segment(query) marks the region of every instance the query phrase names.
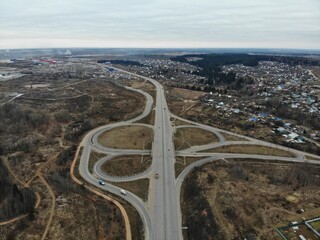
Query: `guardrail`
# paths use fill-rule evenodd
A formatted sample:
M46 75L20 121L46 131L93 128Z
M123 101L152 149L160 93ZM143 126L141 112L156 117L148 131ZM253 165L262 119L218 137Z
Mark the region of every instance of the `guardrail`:
M317 218L314 218L310 220L305 221L306 226L311 230L315 233L314 234L320 238L320 233L313 228L309 223L317 221L320 221L320 217L315 217Z

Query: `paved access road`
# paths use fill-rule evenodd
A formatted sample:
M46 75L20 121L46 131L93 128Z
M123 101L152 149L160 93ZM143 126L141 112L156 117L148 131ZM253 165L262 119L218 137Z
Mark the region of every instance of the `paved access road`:
M127 88L145 95L146 101L146 106L142 114L135 118L130 120L100 127L92 131L86 135L81 144L83 149L80 161L79 170L82 177L89 183L120 196L124 198L136 208L140 215L144 225L145 239L156 240L175 240L182 239L182 231L180 205L180 190L182 182L189 172L196 166L221 159L234 158L251 158L265 160L274 160L296 162L309 162L315 164L320 164L320 161L314 160L306 160L305 155L315 158L320 157L311 154L307 154L291 149L270 143L258 140L201 124L196 123L179 117L169 112L163 87L160 83L150 78L116 68L115 70L141 78L150 82L155 86L157 92L155 102L155 122L154 126L139 124L150 127L154 130L154 138L152 150L113 149L102 146L97 140L99 135L106 131L116 127L131 125L137 125L135 122L147 116L152 109L153 103L153 99L149 94L142 91L126 87ZM133 176L123 177L108 176L100 169L103 163L115 157L125 155L136 155L135 154L152 155L152 166L144 172ZM213 132L217 137L220 142L198 146L193 146L188 149L178 151L174 150L173 135L178 128L190 126ZM240 145L252 144L276 148L292 152L295 157L280 157L260 155L244 154L216 153L204 152L209 149L233 144ZM104 179L113 182L130 181L142 178L150 178L149 188L148 201L144 201L129 191L126 196L121 195L119 188L107 183L104 187L98 184L98 179ZM176 161L175 156L190 157L202 157L203 159L192 164L186 167L182 173L176 178L174 167ZM93 150L109 155L99 160L92 169L92 174L88 168L90 153ZM226 141L222 133L230 134L245 139L242 141ZM186 125L175 127L170 119L178 119L186 122ZM159 174L159 178L155 178L155 174Z

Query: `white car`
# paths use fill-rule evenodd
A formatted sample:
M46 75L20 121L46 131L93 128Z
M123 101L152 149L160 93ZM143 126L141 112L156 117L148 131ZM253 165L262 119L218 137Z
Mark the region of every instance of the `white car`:
M122 190L121 188L120 193L125 196L127 195L127 192L123 189Z

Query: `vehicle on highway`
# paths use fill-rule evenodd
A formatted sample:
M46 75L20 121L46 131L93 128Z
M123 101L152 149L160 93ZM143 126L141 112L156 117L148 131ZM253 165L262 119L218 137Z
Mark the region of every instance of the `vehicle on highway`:
M157 172L155 175L156 180L157 179L159 178L159 174Z
M123 189L122 190L121 188L120 193L125 196L127 195L127 192Z
M99 184L104 186L105 184L105 182L104 181L100 179L98 182L99 182Z

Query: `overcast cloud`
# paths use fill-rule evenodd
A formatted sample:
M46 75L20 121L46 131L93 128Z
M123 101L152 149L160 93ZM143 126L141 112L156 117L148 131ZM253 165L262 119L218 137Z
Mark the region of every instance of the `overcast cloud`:
M0 48L29 48L52 47L210 47L214 48L223 47L292 48L320 49L320 0L120 0L116 1L104 0L0 0Z

